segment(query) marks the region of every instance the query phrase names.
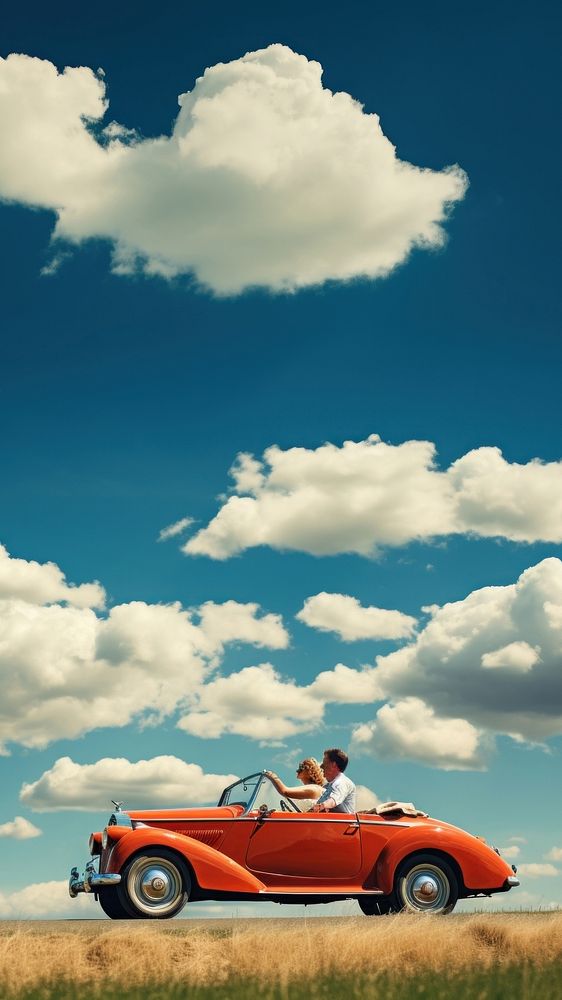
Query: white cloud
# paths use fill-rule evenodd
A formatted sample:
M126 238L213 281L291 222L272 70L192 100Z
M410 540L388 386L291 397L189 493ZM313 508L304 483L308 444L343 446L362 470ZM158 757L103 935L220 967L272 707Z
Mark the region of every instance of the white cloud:
M559 875L559 870L554 865L546 863L529 863L527 864L522 864L518 866L518 875L530 877L550 877Z
M549 861L559 862L562 861L562 847L554 847L544 856Z
M89 765L79 765L67 757L61 758L35 782L22 785L20 800L37 812L51 812L64 810L87 811L100 811L110 807L110 799L122 800L128 808L187 806L217 802L224 787L236 780L236 775L206 774L199 765L188 763L172 756L162 756L147 760L142 760L134 763L122 758L105 758ZM357 808L369 809L379 804L379 797L367 786L357 785Z
M536 459L524 465L506 462L498 448L485 447L472 450L441 472L435 465L436 446L427 441L409 441L391 446L373 435L361 442L347 441L340 447L327 443L315 449L269 447L260 462L245 454L239 456L231 472L234 480L234 493L224 501L216 516L182 546L185 553L224 559L258 545L325 555L347 552L370 556L383 546L401 546L415 540L430 540L453 534L468 534L484 537L502 537L519 542L562 541L562 462L542 463ZM562 623L562 612L553 605L551 612Z
M375 114L368 114L347 93L333 93L322 86L322 66L278 44L206 70L191 92L179 95L180 110L171 135L145 140L115 121L101 131L100 124L107 107L104 81L89 68L67 68L60 75L50 62L15 54L0 62L0 197L53 210L57 215L56 238L76 243L97 236L114 242L114 272L127 273L137 270L166 277L193 273L200 283L219 293L235 294L252 285L281 292L331 280L384 276L405 259L413 247L440 247L444 241L443 224L452 205L464 196L468 179L457 166L438 172L399 161Z
M10 742L39 748L56 739L73 738L98 727L125 726L135 718L152 723L184 706L221 661L224 643L241 641L264 647L271 640L277 648L287 642L280 617L268 614L253 621L260 608L255 604L238 606L235 602L185 612L179 603L158 606L135 601L112 608L106 617L99 617L92 609L52 604L45 606L15 597L0 599L0 683L4 694L0 705L0 751ZM209 634L205 630L205 616L209 617ZM202 618L198 625L192 619L197 613ZM44 599L36 589L35 596Z
M245 668L237 673L211 681L198 692L195 708L178 723L179 727L193 735L216 739L226 733L232 733L270 742L309 730L321 722L324 710L324 703L306 688L300 687L292 680L283 678L269 662Z
M9 838L17 840L22 840L35 838L42 835L42 831L24 817L16 816L13 820L0 825L0 838Z
M361 670L357 670L348 667L344 664L338 663L333 669L319 673L309 687L309 692L322 701L342 704L356 704L373 702L384 698L376 679L376 670L366 667Z
M103 609L105 605L105 591L98 582L75 585L67 583L64 574L55 563L40 563L12 557L4 546L0 544L0 599L19 599L40 605L63 602L78 608L92 608Z
M358 811L365 811L374 808L380 804L380 799L374 792L367 787L362 785L356 785L356 803Z
M160 530L158 538L159 542L168 540L173 537L176 537L184 532L193 522L193 518L189 517L184 517L177 521Z
M550 557L524 571L516 583L505 586L486 587L471 593L463 600L448 604L434 611L432 618L411 644L377 659L375 679L383 695L394 700L412 697L423 699L439 716L447 719L462 717L475 727L494 733L503 733L531 743L542 741L562 732L562 634L552 623L547 604L562 605L562 561ZM539 649L540 655L530 669L522 669L519 654L529 657ZM495 668L482 666L486 657L492 658Z
M355 670L339 663L332 670L321 672L310 685L299 686L294 680L284 677L268 662L248 667L226 677L219 677L200 687L191 700L190 712L178 722L179 727L194 735L207 738L218 738L225 733L243 735L270 744L299 733L314 730L323 722L326 704L355 704L368 703L381 697L374 669Z
M75 899L71 899L68 892L68 880L52 881L32 884L14 892L6 893L0 892L0 919L45 919L68 918L100 918L100 910L91 894L81 894Z
M520 673L526 673L532 669L540 659L540 649L531 647L526 641L516 641L492 652L484 653L482 657L482 667L492 669L503 669Z
M224 787L236 780L236 775L207 774L197 764L189 763L170 755L163 755L151 759L132 762L125 758L103 758L92 764L80 765L68 757L60 758L34 782L23 784L20 794L20 801L37 812L47 812L63 810L97 811L109 808L111 799L124 801L129 808L186 806L216 803Z
M508 860L515 859L519 856L520 852L520 848L517 844L512 844L512 845L505 847L500 848L501 856Z
M514 585L481 588L463 600L426 610L433 617L411 643L387 655L377 657L375 667L362 671L363 692L371 691L371 700L386 700L373 721L357 726L352 737L356 749L383 758L407 758L445 769L483 768L498 733L533 744L562 733L562 636L551 613L552 606L562 606L562 561L552 557L524 571ZM329 686L329 671L314 682L320 694ZM343 667L342 688L346 687Z
M373 722L357 726L353 733L352 748L355 752L372 754L382 759L408 759L445 770L482 769L484 760L482 734L462 718L438 718L432 708L418 698L407 698L393 705L387 704L380 708Z
M289 637L283 625L281 615L269 613L258 617L259 605L254 603L243 604L230 600L220 604L206 602L197 609L200 620L200 626L207 637L218 647L230 642L243 642L257 646L275 649L285 649L289 643Z
M296 618L313 628L323 631L334 632L344 641L349 642L365 639L395 639L410 638L417 623L416 619L399 611L381 609L373 606L365 607L354 597L342 594L322 592L306 599L303 608L297 613Z
M404 544L417 535L430 537L452 529L451 503L443 474L433 471L434 446L427 442L408 442L397 447L386 445L374 434L363 442L345 442L342 448L327 443L314 450L293 448L283 451L275 446L266 450L262 467L262 480L244 495L231 496L207 528L202 529L185 544L184 552L194 555L204 554L220 560L256 545L269 545L276 548L303 550L320 556L351 550L368 556L377 544ZM236 484L239 473L235 464L233 475Z

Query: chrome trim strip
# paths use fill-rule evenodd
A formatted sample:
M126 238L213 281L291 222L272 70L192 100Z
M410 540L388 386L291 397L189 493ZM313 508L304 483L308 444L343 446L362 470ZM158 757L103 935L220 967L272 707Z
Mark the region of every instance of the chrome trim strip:
M407 822L393 821L384 821L364 820L360 819L360 826L373 825L377 826L394 827L403 827L410 828L413 824Z
M174 818L166 817L144 817L143 821L133 819L133 824L149 826L153 823L161 822L184 823L203 822L208 823L220 819L220 823L229 822L257 822L259 817L242 815L238 817L179 817ZM305 812L293 815L286 814L282 817L267 817L266 822L280 822L287 823L293 821L301 823L305 821L317 823L337 822L347 826L355 824L355 820L335 819L335 816L342 817L351 817L356 814L337 813L327 818L309 818ZM378 820L361 820L357 822L357 826L371 825L387 827L410 827L414 824L405 822Z

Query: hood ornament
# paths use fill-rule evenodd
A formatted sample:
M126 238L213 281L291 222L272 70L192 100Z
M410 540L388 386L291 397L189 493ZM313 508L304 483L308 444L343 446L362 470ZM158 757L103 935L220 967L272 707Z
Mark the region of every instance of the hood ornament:
M111 800L112 803L115 807L116 812L122 812L121 808L123 804L123 801L119 802L112 799Z

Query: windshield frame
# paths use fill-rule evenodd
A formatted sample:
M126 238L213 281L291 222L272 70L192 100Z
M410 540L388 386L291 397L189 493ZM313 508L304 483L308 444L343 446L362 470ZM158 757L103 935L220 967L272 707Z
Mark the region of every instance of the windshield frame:
M241 778L227 786L222 792L218 803L218 807L229 803L224 801L230 791L238 785L242 785L257 778L254 790L251 795L241 816L246 816L252 811L260 789L267 782L275 788L269 776L262 770ZM288 802L291 807L291 811L300 814L301 810L297 805L289 796L283 795L282 797Z

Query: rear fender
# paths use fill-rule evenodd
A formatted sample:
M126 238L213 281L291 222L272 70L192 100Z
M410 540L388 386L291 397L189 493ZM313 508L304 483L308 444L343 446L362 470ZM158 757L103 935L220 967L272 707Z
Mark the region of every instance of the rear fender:
M513 873L509 865L488 846L461 830L438 828L413 831L412 828L402 831L388 842L379 855L374 872L374 884L386 894L390 894L393 890L396 871L403 860L414 853L436 853L448 857L460 873L463 885L459 887L462 894L476 890L498 890L504 883L506 878Z
M132 855L139 853L146 848L163 847L176 852L185 859L193 871L197 884L201 889L224 892L257 894L265 889L264 884L232 859L204 843L184 835L164 830L157 830L146 827L141 829L129 830L115 842L109 854L104 870L119 873Z

